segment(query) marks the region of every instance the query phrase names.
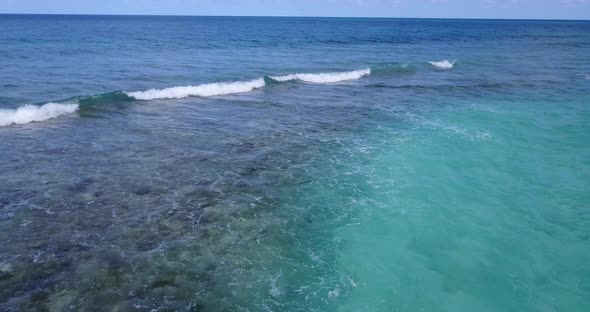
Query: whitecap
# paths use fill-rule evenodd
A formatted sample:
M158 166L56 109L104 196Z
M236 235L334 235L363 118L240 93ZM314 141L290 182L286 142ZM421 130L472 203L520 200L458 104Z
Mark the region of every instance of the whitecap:
M451 62L447 60L444 60L440 61L429 61L428 63L435 67L439 69L453 69L454 65L456 62L456 60L455 60Z

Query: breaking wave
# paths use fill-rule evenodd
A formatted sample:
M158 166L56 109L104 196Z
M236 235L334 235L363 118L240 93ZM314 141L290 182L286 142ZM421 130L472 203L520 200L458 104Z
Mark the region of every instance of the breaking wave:
M314 83L333 83L351 80L356 80L361 78L365 76L371 75L371 68L366 69L346 72L319 73L315 74L305 73L292 74L283 76L268 76L273 80L281 82L292 81L297 80Z
M6 126L14 124L26 124L31 122L48 120L66 114L72 113L78 110L79 106L78 104L64 103L48 103L39 106L28 104L15 109L0 109L0 126Z
M207 97L232 94L249 92L255 89L261 88L265 86L265 82L263 78L245 82L217 83L212 83L193 86L184 86L161 89L152 89L144 91L130 92L124 92L128 96L138 100L171 99L178 99L192 96Z

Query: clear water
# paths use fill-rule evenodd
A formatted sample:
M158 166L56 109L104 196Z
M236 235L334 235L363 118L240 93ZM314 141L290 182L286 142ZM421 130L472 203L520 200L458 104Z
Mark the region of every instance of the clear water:
M55 16L0 15L0 216L0 311L589 311L590 307L590 22L356 19ZM283 81L276 75L338 73ZM254 82L257 86L207 84L223 82ZM142 92L154 88L150 100L138 100ZM165 89L180 86L197 86L189 89Z

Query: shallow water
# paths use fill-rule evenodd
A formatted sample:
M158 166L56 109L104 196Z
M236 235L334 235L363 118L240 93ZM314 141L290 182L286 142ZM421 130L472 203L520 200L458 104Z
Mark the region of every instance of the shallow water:
M0 229L0 310L12 311L297 311L587 311L590 307L590 119L590 22L358 19L0 16L0 98ZM59 114L48 103L76 106L76 111ZM28 102L36 106L18 110Z

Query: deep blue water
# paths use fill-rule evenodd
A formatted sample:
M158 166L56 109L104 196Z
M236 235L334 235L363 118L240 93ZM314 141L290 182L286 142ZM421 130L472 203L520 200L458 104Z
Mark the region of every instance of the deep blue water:
M193 17L72 16L0 15L0 284L0 311L589 311L590 300L590 21L563 21Z

